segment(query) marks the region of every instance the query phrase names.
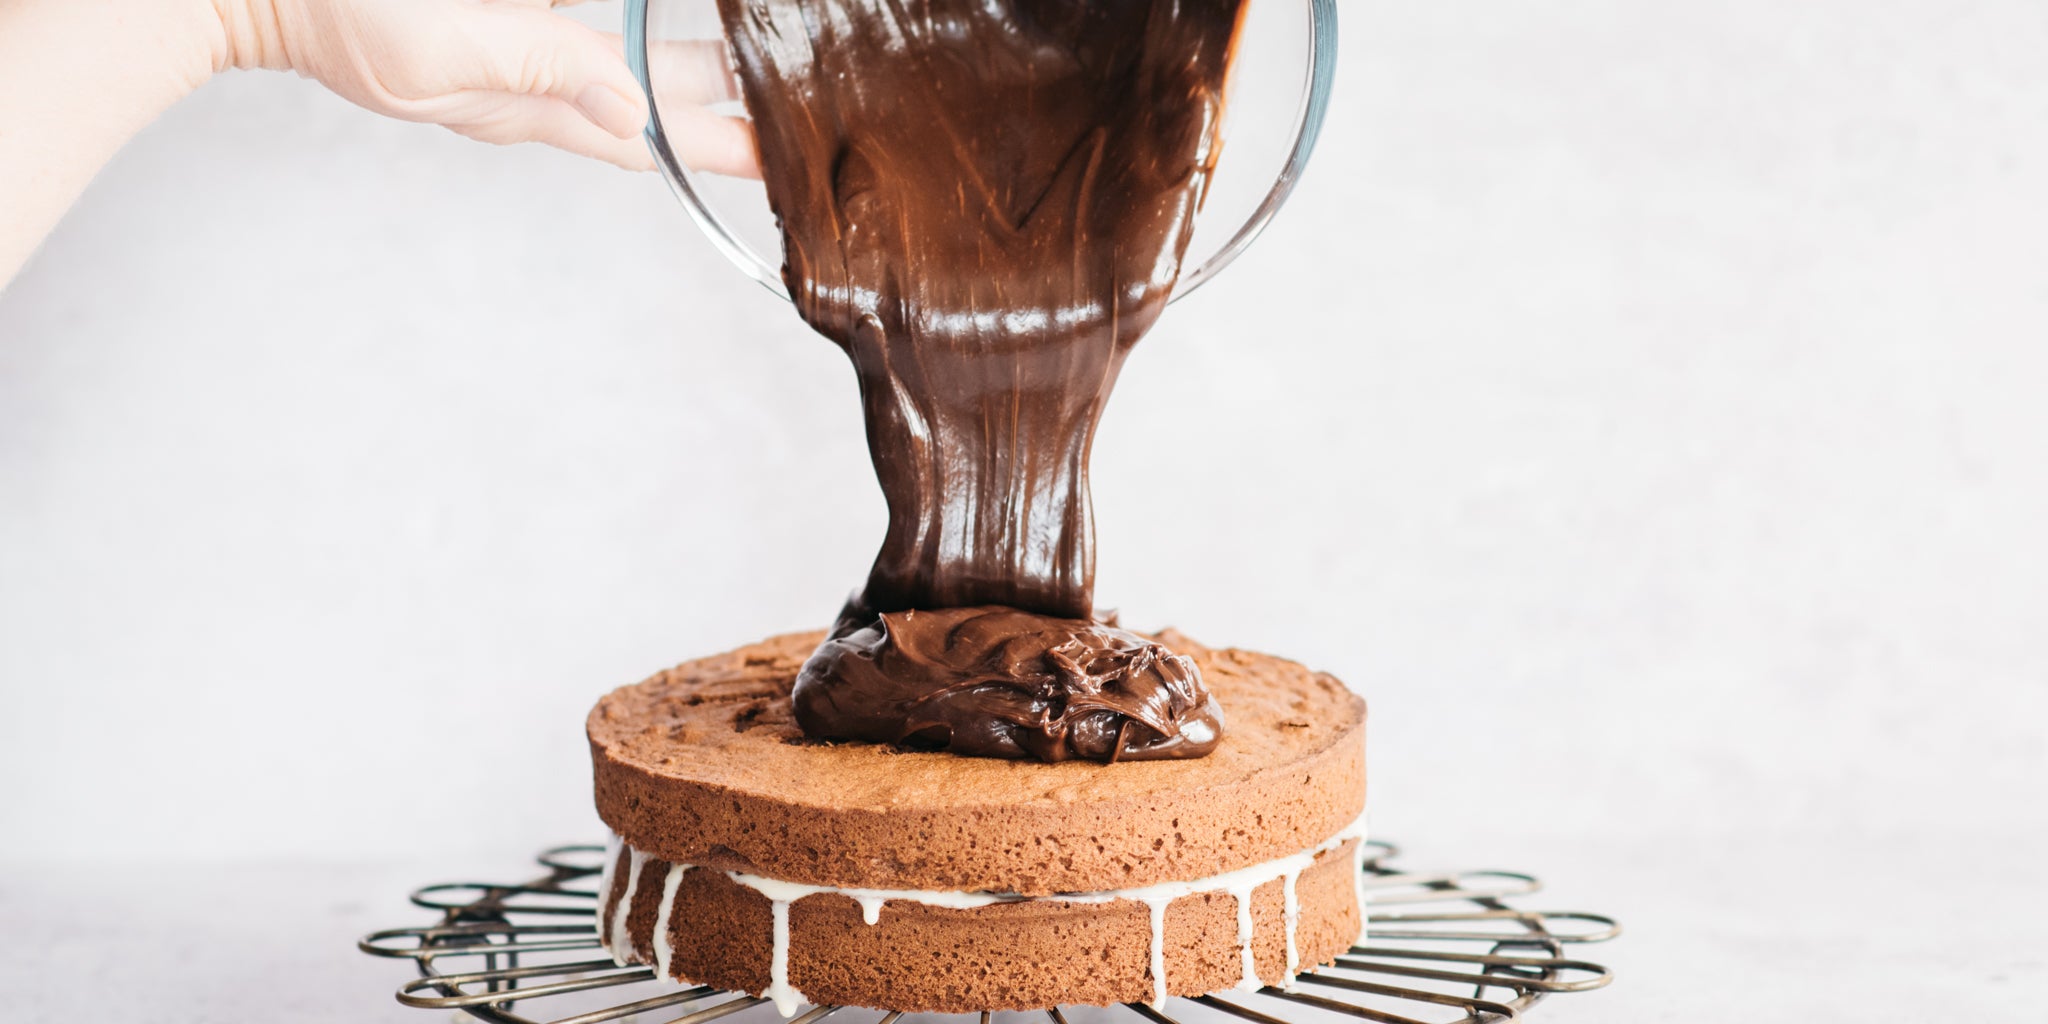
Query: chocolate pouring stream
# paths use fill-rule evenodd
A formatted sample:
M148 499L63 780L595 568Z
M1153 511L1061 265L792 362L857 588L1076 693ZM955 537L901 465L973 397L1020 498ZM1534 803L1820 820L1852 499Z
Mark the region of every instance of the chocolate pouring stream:
M804 319L849 354L859 381L870 450L889 510L889 530L869 576L796 682L795 713L808 736L896 743L981 756L1103 760L1202 756L1220 740L1222 717L1191 661L1095 616L1088 459L1098 419L1126 355L1167 304L1218 153L1224 82L1241 13L1241 0L719 0L748 109L754 118L768 195L784 234L786 285Z

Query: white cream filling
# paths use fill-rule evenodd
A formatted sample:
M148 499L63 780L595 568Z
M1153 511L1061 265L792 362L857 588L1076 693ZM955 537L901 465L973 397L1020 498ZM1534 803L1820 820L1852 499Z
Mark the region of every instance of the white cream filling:
M1165 912L1171 900L1154 898L1144 900L1149 910L1151 936L1150 941L1150 961L1149 972L1153 981L1154 997L1150 1004L1156 1009L1162 1009L1168 995L1163 942Z
M604 864L598 885L599 913L596 924L602 949L617 959L608 928L608 917L612 904L611 894L615 879L616 867L623 841L619 835L612 834L607 837Z
M1363 943L1366 908L1362 870L1365 857L1365 818L1364 814L1324 842L1303 852L1205 878L1106 891L1038 896L970 891L849 888L793 882L735 871L724 872L732 881L758 892L771 903L772 930L770 984L760 995L771 1000L783 1017L792 1017L807 999L789 983L790 904L812 895L835 894L854 898L867 925L876 925L887 902L901 901L948 909L970 910L995 904L1034 900L1097 904L1126 900L1145 904L1150 921L1149 969L1155 1009L1166 1001L1164 926L1166 908L1177 899L1208 892L1226 892L1235 899L1242 975L1238 988L1255 992L1265 984L1257 976L1253 949L1254 929L1251 900L1256 889L1276 879L1282 881L1286 960L1280 986L1291 989L1299 967L1296 936L1300 913L1296 889L1297 878L1321 854L1357 839L1351 859ZM647 854L631 849L626 885L618 902L609 901L611 871L617 859L614 845L599 892L604 902L599 919L602 930L609 909L610 937L606 945L621 965L632 952L626 922ZM667 873L653 938L658 972L670 978L668 926L680 876L693 865L675 863Z
M1359 934L1351 945L1360 946L1366 943L1368 934L1367 889L1362 875L1367 856L1365 815L1363 811L1352 827L1356 829L1357 843L1352 852L1351 876L1353 881L1355 903L1359 919Z
M617 965L622 967L627 965L633 953L628 928L631 909L642 871L648 858L644 852L629 848L629 867L626 884L619 901L611 912L611 940L608 947Z
M653 942L658 976L663 979L672 978L671 964L674 949L670 936L672 911L679 885L685 872L690 869L691 865L677 863L670 866L664 881L661 899L654 928Z
M1285 962L1281 986L1290 991L1294 990L1294 979L1298 972L1299 958L1296 937L1299 919L1299 905L1297 893L1298 872L1283 875L1283 924L1285 935ZM1361 918L1364 909L1361 904ZM1360 846L1364 845L1361 837Z
M772 902L772 943L770 984L761 994L773 1002L778 1012L785 1018L794 1016L799 1005L809 1001L788 982L788 968L790 941L789 915L790 901L777 900Z
M1242 973L1237 988L1244 991L1256 991L1263 987L1257 976L1253 948L1254 921L1252 903L1253 887L1245 886L1232 889L1237 912L1238 936L1241 957Z

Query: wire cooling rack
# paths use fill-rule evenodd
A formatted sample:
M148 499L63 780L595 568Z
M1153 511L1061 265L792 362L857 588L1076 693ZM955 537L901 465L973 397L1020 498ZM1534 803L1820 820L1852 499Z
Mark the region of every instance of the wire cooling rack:
M1533 876L1499 870L1417 874L1391 866L1399 851L1388 843L1370 842L1363 868L1370 912L1367 945L1353 947L1333 964L1300 974L1294 989L1170 999L1162 1009L1136 1003L1118 1007L1063 1007L1025 1013L980 1013L979 1024L1328 1024L1360 1019L1385 1024L1487 1024L1515 1020L1546 996L1602 988L1612 979L1605 966L1565 956L1565 947L1607 941L1621 932L1613 918L1587 912L1515 910L1503 901L1541 890ZM597 893L577 884L600 874L605 850L598 846L567 846L546 851L537 860L546 873L528 883L446 883L418 889L411 902L443 916L435 925L377 931L357 943L365 954L413 960L422 976L401 986L396 998L407 1006L460 1011L496 1024L702 1024L740 1014L731 1024L777 1024L782 1020L764 998L661 980L649 966L618 967L600 947L595 928ZM790 1024L919 1024L968 1021L973 1015L919 1014L815 1005L800 1013Z

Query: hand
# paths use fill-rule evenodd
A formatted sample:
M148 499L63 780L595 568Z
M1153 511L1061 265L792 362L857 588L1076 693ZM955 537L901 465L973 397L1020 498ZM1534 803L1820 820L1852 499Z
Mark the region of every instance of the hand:
M549 0L0 0L0 285L4 286L95 173L136 131L215 73L230 67L296 69L362 106L391 116L446 125L461 134L497 143L540 141L635 169L652 163L637 134L648 116L644 95L621 58L618 40L553 13ZM701 170L758 177L754 142L745 120L715 115L707 107L734 97L735 84L720 43L668 43L649 54L665 127L680 158Z
M653 166L640 135L649 113L644 93L621 57L620 40L553 13L551 0L211 0L221 16L226 44L219 65L295 70L368 110L406 120L439 124L470 138L501 144L536 141L640 171ZM712 114L704 106L733 97L732 76L719 45L670 44L657 48L652 78L661 83L664 117L681 158L701 170L758 177L753 139L744 120Z

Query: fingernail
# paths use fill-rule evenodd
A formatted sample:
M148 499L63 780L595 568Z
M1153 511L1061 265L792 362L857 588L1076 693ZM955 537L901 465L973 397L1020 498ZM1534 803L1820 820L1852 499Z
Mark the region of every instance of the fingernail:
M587 87L578 94L576 104L579 110L594 123L617 137L628 138L640 132L644 126L645 116L639 105L606 86L594 84Z

